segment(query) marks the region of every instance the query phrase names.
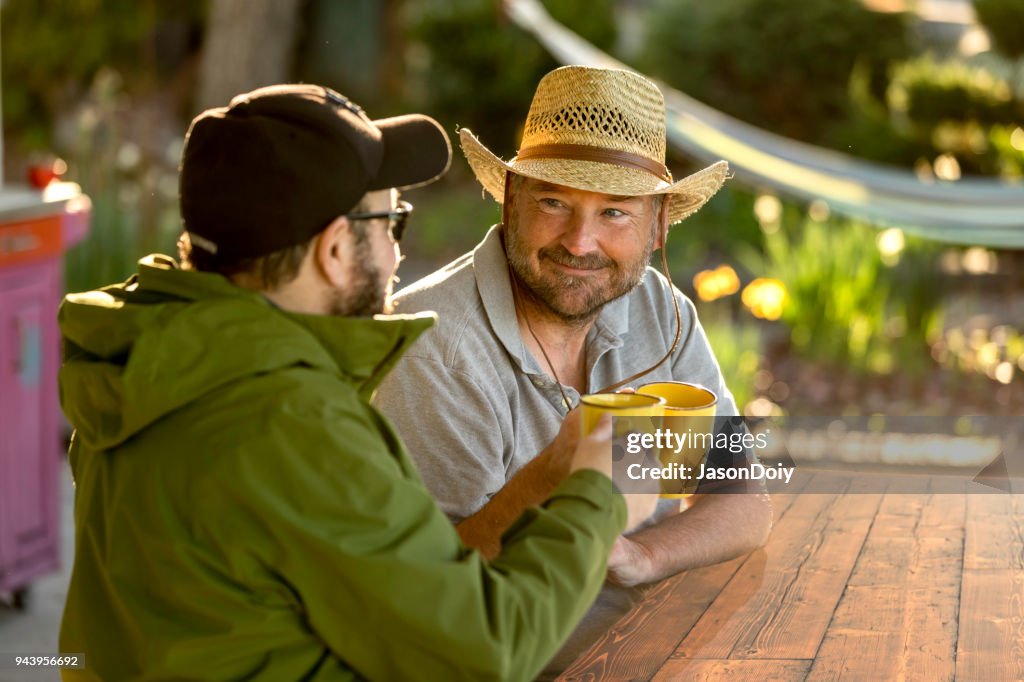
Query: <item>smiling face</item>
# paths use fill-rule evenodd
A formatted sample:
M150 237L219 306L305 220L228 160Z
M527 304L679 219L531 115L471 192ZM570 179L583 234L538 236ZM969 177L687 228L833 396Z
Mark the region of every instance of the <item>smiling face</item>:
M656 242L661 202L650 196L622 197L579 190L523 177L514 177L510 193L509 224L505 232L505 247L509 263L533 300L562 321L570 323L584 323L593 319L603 305L629 292L641 282Z

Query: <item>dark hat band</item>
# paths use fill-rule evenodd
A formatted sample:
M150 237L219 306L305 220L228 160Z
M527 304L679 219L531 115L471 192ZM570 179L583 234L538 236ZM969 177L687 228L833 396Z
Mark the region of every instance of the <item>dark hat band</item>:
M672 176L664 164L642 156L628 152L585 145L558 143L528 146L517 153L516 160L551 158L599 162L646 171L668 183L672 183Z

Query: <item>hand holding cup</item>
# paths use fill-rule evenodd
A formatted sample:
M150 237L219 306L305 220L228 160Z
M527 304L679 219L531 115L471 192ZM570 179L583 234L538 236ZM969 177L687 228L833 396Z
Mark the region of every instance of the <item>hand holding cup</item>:
M573 460L570 466L571 471L586 468L594 469L606 475L610 480L612 476L612 423L611 414L605 413L596 418L589 433L580 438ZM623 497L626 501L628 514L626 530L631 529L652 515L658 500L657 494L624 494Z

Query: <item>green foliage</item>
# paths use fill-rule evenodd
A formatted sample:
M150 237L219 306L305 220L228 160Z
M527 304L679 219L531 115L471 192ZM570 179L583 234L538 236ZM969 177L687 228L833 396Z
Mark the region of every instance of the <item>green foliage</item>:
M901 64L894 69L888 100L896 126L924 152L920 156L926 158L948 153L955 156L963 173L1018 177L1020 152L1012 146L1009 136L1024 117L1024 91L1011 81L1013 68L990 59L988 64L971 64L959 61L939 61L928 55Z
M159 67L154 33L159 25L175 19L198 21L205 15L206 0L188 0L172 3L161 3L153 0L9 0L3 5L2 36L3 118L6 129L20 132L30 147L43 147L49 143L52 122L58 112L67 110L71 101L82 95L101 68L109 68L134 75L131 81L141 83Z
M738 409L742 412L747 404L755 397L754 376L759 369L760 353L762 345L761 330L757 324L749 320L735 320L730 314L725 302L715 302L700 305L698 313L710 345L720 366L726 385L732 393Z
M930 143L901 126L894 125L891 114L884 100L878 98L871 92L870 73L863 64L858 64L851 75L849 89L849 109L845 119L834 122L825 129L822 139L824 145L863 159L909 167L921 158L926 158L934 154Z
M553 19L567 26L590 43L602 50L611 51L619 37L614 9L617 3L615 0L543 0L544 6Z
M137 261L148 253L163 253L177 257L175 246L176 234L180 229L176 203L173 198L152 196L144 197L136 194L137 187L128 182L121 181L89 194L92 201L91 230L84 241L68 250L64 258L65 290L69 292L84 291L124 280L136 271ZM154 216L158 219L157 229L145 221Z
M640 69L719 109L762 128L866 159L908 167L953 153L963 174L1019 177L1018 151L995 126L1018 126L1024 118L1024 68L994 54L983 60L940 62L928 55L907 61L911 50L906 34L906 15L870 12L857 0L809 0L797 3L786 0L720 0L711 4L692 0L656 0L649 19L646 49L638 59Z
M120 77L112 71L100 70L84 98L88 104L74 122L77 130L76 145L67 151L68 176L80 184L93 203L90 231L85 240L65 254L65 286L68 291L82 291L125 279L136 270L136 261L145 254L155 252L174 254L175 240L181 229L177 206L177 150L168 150L168 158L151 158L126 138L119 112L124 96Z
M761 249L762 235L753 211L754 194L731 181L706 205L698 212L671 229L669 241L669 263L673 273L681 272L688 276L695 274L693 268L703 262L711 251L729 260L736 254L748 248ZM674 177L684 177L683 173L676 173Z
M885 261L876 243L879 233L875 228L857 221L836 219L816 220L804 216L795 206L785 207L780 228L765 233L765 252L763 262L751 264L752 269L784 283L787 293L782 319L790 327L792 347L803 356L858 373L890 373L898 366L901 371L918 372L929 365L927 339L939 326L941 288L934 282L938 250L928 243L907 239L901 252Z
M1024 102L1018 101L1008 82L985 69L970 66L958 61L939 62L927 55L907 62L895 69L891 86L890 101L914 123L921 126L932 127L944 121L968 122L973 121L984 124L1005 123L1024 116Z
M424 275L470 250L481 240L490 226L500 221L499 206L489 195L483 196L481 186L473 180L452 173L432 185L405 193L415 205L415 211L402 243L402 250L411 262L402 269L408 271L415 270L418 277ZM412 283L413 278L399 271L404 284Z
M817 140L828 122L844 118L847 110L847 84L856 64L861 63L867 71L870 91L880 97L885 88L886 65L909 54L904 15L868 12L858 0L721 0L711 3L694 0L660 0L650 13L647 48L640 58L641 70L658 77L718 109L789 136L810 141Z
M1019 0L973 0L974 8L978 21L989 33L997 50L1010 57L1024 57L1024 3Z
M785 283L789 298L782 317L792 328L794 346L818 358L864 365L869 338L882 327L885 300L889 293L887 283L879 280L882 266L875 252L872 229L858 225L839 230L828 224L807 220L800 231L791 236L781 230L766 237L766 249L770 264L770 274Z
M989 142L992 148L996 152L998 159L998 166L997 171L1002 177L1011 178L1024 178L1024 127L1012 125L1004 126L995 125L989 131Z
M410 66L425 100L421 105L450 129L456 124L470 128L499 155L509 157L515 153L522 124L538 81L547 72L558 66L534 37L525 33L500 14L500 4L491 0L426 0L408 4L405 22L410 38L420 44L423 58ZM609 49L616 37L612 0L549 0L544 4L555 19L565 23L601 48Z

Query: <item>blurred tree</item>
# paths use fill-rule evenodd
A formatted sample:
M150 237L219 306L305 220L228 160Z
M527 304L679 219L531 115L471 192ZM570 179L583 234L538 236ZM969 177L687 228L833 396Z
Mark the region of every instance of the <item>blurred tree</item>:
M4 85L3 112L5 132L19 139L21 146L32 149L49 146L54 120L58 113L68 110L88 89L95 75L102 69L112 69L126 75L134 91L150 87L156 78L165 76L180 66L193 39L193 28L202 22L205 0L184 0L174 3L161 3L153 0L53 0L44 3L37 0L6 0L2 10L2 77Z
M304 34L297 57L296 76L306 82L320 83L336 89L357 101L375 117L395 115L408 111L405 101L405 58L406 36L402 18L403 0L308 0L303 14Z
M848 110L848 86L856 65L861 63L866 71L868 90L875 98L885 97L887 65L909 55L905 15L873 13L856 0L720 0L710 3L693 0L659 0L649 15L647 48L640 59L641 70L656 76L708 104L740 118L794 138L817 143L830 125L845 118Z
M1006 78L983 64L971 64L956 60L939 61L929 54L903 63L893 69L888 101L893 120L909 136L927 149L924 158L950 154L955 157L959 175L1000 175L1006 177L1017 177L1024 156L1001 131L1005 130L1010 136L1024 118L1024 89L1017 88Z
M978 21L989 33L996 48L1008 57L1016 58L1024 56L1024 0L973 0L974 8Z
M378 70L380 86L380 90L384 96L390 99L401 93L405 77L404 66L405 33L401 13L403 0L379 0L381 21L379 29L383 44L387 47L381 52L381 62Z
M986 69L967 65L958 61L939 61L928 55L906 62L894 70L891 96L912 122L931 128L944 121L968 122L973 121L984 124L1007 123L1024 119L1024 101L1018 101L1009 83Z
M449 130L456 124L470 128L499 154L507 157L513 155L518 143L519 131L538 82L545 72L559 66L536 41L503 16L499 0L422 0L407 4L406 22L410 37L417 44L411 52L409 71L423 108L440 119ZM611 50L616 38L613 0L547 0L544 4L553 17L602 49Z
M213 0L204 39L199 81L198 109L224 105L236 94L266 85L289 81L298 28L299 12L303 0Z
M848 111L846 117L835 121L825 129L820 144L865 159L909 167L919 159L932 155L932 147L929 140L923 139L904 126L895 125L888 98L880 98L870 92L867 69L862 64L855 67L850 79Z

